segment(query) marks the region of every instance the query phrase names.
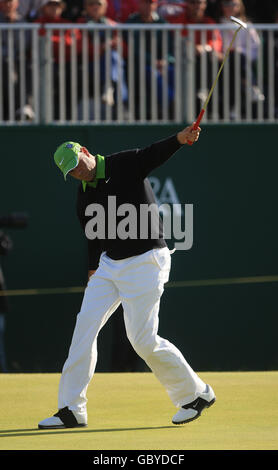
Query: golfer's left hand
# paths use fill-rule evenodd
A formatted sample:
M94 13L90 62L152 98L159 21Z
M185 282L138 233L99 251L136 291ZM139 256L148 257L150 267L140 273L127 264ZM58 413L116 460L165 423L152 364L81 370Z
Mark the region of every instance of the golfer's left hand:
M193 125L187 127L178 133L177 136L178 141L182 144L186 144L189 142L195 143L198 140L201 129L199 126L195 131L194 129L194 125L195 123L191 124Z

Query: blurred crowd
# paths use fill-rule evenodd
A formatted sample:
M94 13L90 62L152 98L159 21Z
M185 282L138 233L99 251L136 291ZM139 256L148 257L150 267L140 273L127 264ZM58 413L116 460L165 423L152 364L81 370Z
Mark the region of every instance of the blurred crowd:
M53 4L59 5L60 10L56 12L55 17L60 17L67 21L74 22L83 17L90 17L90 13L87 9L90 4L95 2L89 2L85 0L69 0L65 1L53 0L49 1L45 0L0 0L1 17L1 21L5 21L5 17L7 22L18 21L34 21L35 19L49 15L49 19L53 19L53 14L48 8L44 9L45 5L53 7ZM231 1L209 0L205 2L200 1L192 2L189 0L180 0L158 1L153 3L157 3L157 12L161 17L170 21L180 15L188 3L206 3L206 16L212 18L216 23L222 15L223 4L231 4L235 2ZM274 21L278 5L276 0L244 0L244 5L247 16L251 22L264 23L270 23ZM104 16L116 22L122 23L126 22L131 15L138 11L140 0L107 0L107 6L105 10Z
M278 0L192 0L181 1L137 0L69 0L65 2L58 0L0 0L0 23L32 22L41 24L40 35L46 34L43 25L47 23L62 23L89 24L96 23L112 25L117 23L140 24L163 24L167 23L180 24L216 24L228 22L231 15L249 23L278 23ZM94 55L96 51L95 37L92 31L88 37L89 71L89 96L91 101L90 118L94 118L93 111L93 101L97 85L104 107L108 104L112 109L116 109L117 97L121 96L122 101L125 106L128 98L128 87L129 35L123 34L121 48L124 54L119 56L119 36L114 29L108 42L106 34L99 33L98 56L99 81L96 86L94 82L96 64ZM151 57L151 45L150 34L146 32L145 51L145 93L147 120L151 116L151 80L154 72L156 77L157 91L158 117L161 116L162 90L163 77L167 76L168 102L171 116L174 99L174 40L169 32L166 58L163 51L161 30L156 31L157 44L155 70ZM200 65L206 55L208 74L211 78L212 61L216 59L220 65L225 50L231 38L227 34L223 35L219 29L208 31L205 45L201 39L201 34L196 34L195 40L196 64L196 101L202 102L209 86L201 86L200 73ZM250 28L247 33L242 30L237 43L237 50L240 56L242 88L241 92L243 96L246 88L245 80L247 59L246 42L246 34L250 35L251 42L252 82L252 101L257 102L266 100L263 92L257 85L256 68L260 39L255 29ZM11 77L8 58L11 53L11 44L7 33L2 31L2 57L3 119L8 119L10 109L8 88ZM20 68L18 59L21 39L20 34L14 34L13 51L15 62L12 79L15 85L15 106L21 116L25 113L29 119L33 118L32 103L27 103L24 110L20 109ZM64 31L65 54L65 91L67 106L66 119L70 118L71 84L70 64L73 36L71 30ZM54 56L54 118L58 120L60 113L58 96L59 90L59 45L61 36L58 30L53 30L52 37ZM134 91L135 101L135 117L138 117L139 110L142 105L140 95L140 81L142 77L139 73L140 51L139 31L134 34L133 60L135 73ZM79 57L78 70L78 83L82 84L82 49L84 45L83 30L76 28L74 32ZM32 75L30 67L26 67L24 80L27 85L27 96L31 96ZM278 71L278 40L275 34L275 70ZM78 89L79 106L78 111L82 116L82 85ZM231 115L236 112L234 108L235 98L231 91L230 100ZM25 43L27 58L31 35L25 33ZM107 87L107 54L109 54L110 68L109 87ZM233 74L235 59L232 51L230 61L230 73ZM121 93L116 92L120 82ZM185 28L183 35L188 35Z

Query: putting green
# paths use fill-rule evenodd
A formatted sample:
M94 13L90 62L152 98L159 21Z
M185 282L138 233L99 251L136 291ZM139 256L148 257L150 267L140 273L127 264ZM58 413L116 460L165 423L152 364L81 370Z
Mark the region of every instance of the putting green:
M52 430L37 430L37 422L57 412L57 393L60 374L0 374L1 423L0 428L0 450L137 450L278 450L278 371L268 372L223 372L215 373L203 372L198 375L213 387L217 398L215 405L204 411L200 418L186 425L180 426L173 426L170 419L176 410L161 385L151 373L97 373L88 389L88 407L89 423L87 428L82 429Z

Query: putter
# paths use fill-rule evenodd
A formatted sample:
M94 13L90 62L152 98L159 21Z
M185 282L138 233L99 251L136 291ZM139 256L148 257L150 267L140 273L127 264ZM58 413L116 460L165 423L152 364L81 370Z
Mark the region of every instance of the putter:
M230 52L235 41L237 35L241 28L247 29L247 24L235 17L231 16L230 19L231 21L239 26L236 30L234 34L231 42L226 52L223 60L215 80L212 86L204 104L195 123L194 122L193 130L197 130L206 110L207 106L209 102L214 89L216 85L227 58ZM194 143L189 141L188 140L188 144L191 145Z

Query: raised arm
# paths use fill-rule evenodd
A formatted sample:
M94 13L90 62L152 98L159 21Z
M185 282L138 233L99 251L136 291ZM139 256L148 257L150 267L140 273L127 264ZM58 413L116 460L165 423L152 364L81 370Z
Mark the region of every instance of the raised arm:
M193 130L194 122L192 125L185 128L176 134L162 140L156 142L148 146L141 149L135 149L121 152L111 155L111 165L121 165L121 174L126 176L134 174L144 178L148 176L153 170L160 166L173 156L183 145L189 142L197 142L201 130L198 126L197 130Z

